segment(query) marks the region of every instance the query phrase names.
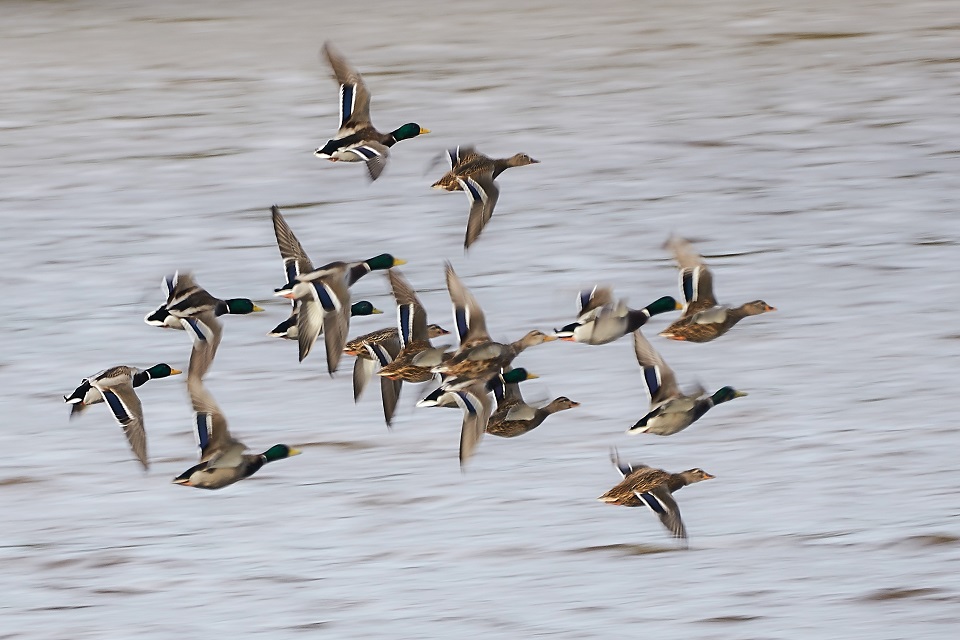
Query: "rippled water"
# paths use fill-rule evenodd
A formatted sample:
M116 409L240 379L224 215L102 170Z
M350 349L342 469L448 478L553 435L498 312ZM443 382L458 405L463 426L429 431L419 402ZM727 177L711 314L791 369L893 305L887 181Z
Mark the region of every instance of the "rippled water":
M960 22L952 2L660 3L611 2L593 14L585 5L486 3L110 3L5 2L0 27L0 185L5 330L0 336L5 426L1 431L0 638L172 638L214 632L271 637L489 637L904 638L951 637L960 621L960 511L956 475L957 259L960 134ZM747 320L722 339L704 346L653 340L684 384L733 385L751 392L670 439L624 435L648 404L629 340L598 347L552 343L523 354L522 363L543 377L524 386L528 399L565 395L583 403L520 439L486 438L465 475L457 467L457 413L413 409L417 389L406 387L393 432L384 429L375 388L353 407L348 363L332 381L316 353L298 366L295 345L264 336L288 311L271 293L283 277L267 211L276 202L316 262L394 252L437 322L450 323L441 262L448 257L482 303L495 338L568 323L578 287L605 281L637 306L676 290L676 270L661 245L671 231L690 237L713 265L720 300L735 303L762 297L779 312ZM254 296L270 313L227 319L227 334L208 383L238 436L258 451L278 441L304 446L305 453L220 492L189 491L168 482L196 460L183 379L154 381L142 390L154 467L144 476L102 406L69 424L61 398L85 375L117 363L186 365L186 337L148 327L140 319L160 302L159 278L180 267L218 296ZM385 130L414 119L435 133L397 146L385 176L370 186L361 167L323 163L310 153L335 130L335 86L315 52L330 38L363 73L373 93L373 121ZM467 257L461 253L467 199L427 189L440 170L425 171L441 148L468 142L495 156L526 152L543 163L506 172L495 218ZM629 459L675 470L700 465L718 478L678 494L692 548L680 552L651 514L595 501L618 478L606 459L611 445ZM390 308L387 281L377 273L358 283L354 294ZM354 320L354 335L386 324L382 316Z

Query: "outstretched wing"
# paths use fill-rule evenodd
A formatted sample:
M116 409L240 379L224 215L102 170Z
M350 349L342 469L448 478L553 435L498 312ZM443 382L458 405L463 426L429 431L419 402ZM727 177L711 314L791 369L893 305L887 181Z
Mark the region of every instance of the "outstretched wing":
M476 241L491 217L499 196L499 190L492 177L492 171L479 175L456 178L470 201L470 208L467 228L465 236L464 247L468 248Z
M141 403L133 388L132 383L128 382L117 386L107 387L97 386L118 423L122 428L134 454L145 469L149 468L146 439Z
M468 342L479 339L490 340L486 327L484 314L479 304L470 292L460 280L449 262L446 262L446 280L449 293L453 305L454 319L461 345Z
M643 371L644 380L649 392L652 406L681 394L673 372L639 329L634 332L634 344L636 358Z
M326 41L322 48L322 52L329 63L336 79L340 86L339 97L339 137L343 137L370 123L370 95L361 76L330 43Z

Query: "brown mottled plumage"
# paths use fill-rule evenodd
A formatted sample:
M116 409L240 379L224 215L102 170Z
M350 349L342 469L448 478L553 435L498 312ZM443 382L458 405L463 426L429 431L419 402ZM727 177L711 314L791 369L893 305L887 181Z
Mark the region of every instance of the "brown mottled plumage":
M672 493L689 484L715 478L698 467L679 473L670 473L661 469L655 469L643 464L632 465L621 462L615 449L611 454L611 460L623 477L622 481L597 499L604 502L627 507L647 506L657 514L663 524L674 537L686 540L687 534L681 518L678 506L673 498Z
M520 436L540 426L548 416L560 411L570 409L580 404L562 396L555 399L547 405L541 408L535 408L524 403L522 397L507 398L499 404L497 409L489 419L485 432L499 437L510 438ZM519 387L515 392L519 397ZM506 386L519 386L515 384Z
M476 240L491 217L499 196L499 188L494 179L507 168L532 164L540 162L521 152L508 158L494 159L479 153L472 147L457 147L448 151L451 169L435 183L431 187L451 191L466 191L471 204L465 238L464 247L469 248Z
M745 317L777 310L760 299L735 308L719 305L713 293L713 275L689 242L681 238L671 237L664 246L672 250L680 270L680 288L686 302L680 318L665 329L659 335L675 340L695 342L707 342L720 337Z

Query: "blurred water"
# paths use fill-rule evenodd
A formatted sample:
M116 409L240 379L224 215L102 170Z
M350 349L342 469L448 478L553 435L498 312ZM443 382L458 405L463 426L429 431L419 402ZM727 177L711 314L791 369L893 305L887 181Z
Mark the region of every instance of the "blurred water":
M960 500L955 479L957 306L960 26L953 2L733 3L612 2L601 5L474 3L119 3L4 2L0 35L0 204L5 307L0 366L8 418L1 433L0 638L166 638L213 632L276 638L310 637L318 628L332 637L609 637L615 634L709 638L950 638L959 623ZM552 343L523 354L522 363L543 378L524 387L529 399L566 395L584 404L517 440L486 439L465 475L457 465L457 413L413 409L417 389L406 387L393 433L384 429L375 387L356 407L350 402L349 361L332 381L317 354L298 366L295 345L263 337L288 311L270 295L282 276L267 209L276 202L316 262L396 253L437 323L450 324L441 263L448 257L485 307L494 337L511 337L569 322L579 287L605 281L637 306L676 290L676 269L660 246L671 231L690 237L714 266L719 299L735 304L762 297L780 311L745 321L720 341L702 346L653 340L684 384L733 385L751 392L671 439L624 435L648 403L629 339L601 347ZM238 436L257 451L279 441L304 446L305 452L219 493L185 490L168 482L196 460L183 379L156 381L142 389L153 467L143 476L102 406L70 424L60 396L108 364L187 364L186 336L148 327L140 319L161 301L160 277L187 267L217 296L253 296L270 313L227 319L227 336L208 382ZM385 176L368 186L362 167L328 164L310 155L335 129L335 86L315 52L330 38L363 73L373 93L373 121L385 130L414 119L435 133L397 146ZM440 170L424 173L435 153L462 142L496 156L527 152L543 163L506 172L495 218L467 257L461 251L467 199L427 189ZM650 513L601 505L595 499L618 479L606 456L614 444L626 458L674 470L701 466L718 477L679 494L692 550L680 553ZM355 296L391 307L386 279L375 273L356 285ZM354 320L353 335L390 322L390 315Z

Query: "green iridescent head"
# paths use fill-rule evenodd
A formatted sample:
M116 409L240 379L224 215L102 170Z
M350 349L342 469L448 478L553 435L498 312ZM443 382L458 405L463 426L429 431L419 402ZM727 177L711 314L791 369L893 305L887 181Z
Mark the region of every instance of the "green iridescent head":
M391 133L395 140L399 141L416 137L422 134L431 133L428 129L423 128L419 125L415 123L407 123L398 128Z
M351 305L351 316L365 316L384 313L382 311L374 307L372 303L365 301L359 301Z
M739 391L729 386L725 386L714 393L711 397L715 405L726 402L738 397L742 397L747 395L747 393Z
M174 369L165 363L160 363L145 370L145 371L151 379L156 379L163 378L183 373L179 370Z
M226 313L231 314L244 315L256 312L261 312L265 310L258 306L252 300L245 298L241 298L239 299L229 299L225 301L227 309Z
M540 376L529 372L525 368L517 368L503 374L502 377L505 383L511 384L537 378Z
M301 451L282 444L278 444L271 447L262 454L261 455L265 458L266 462L271 462L287 458L301 453Z
M651 316L671 311L682 309L682 305L676 301L673 297L665 296L658 299L645 307Z
M386 270L406 263L407 261L395 258L390 254L381 254L365 261L365 263L371 271L376 270Z

